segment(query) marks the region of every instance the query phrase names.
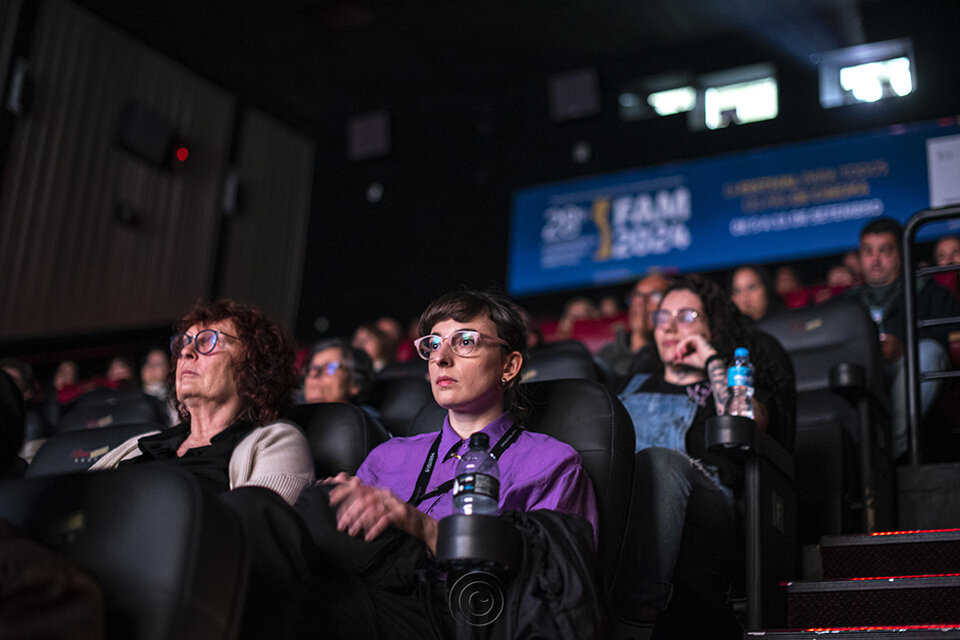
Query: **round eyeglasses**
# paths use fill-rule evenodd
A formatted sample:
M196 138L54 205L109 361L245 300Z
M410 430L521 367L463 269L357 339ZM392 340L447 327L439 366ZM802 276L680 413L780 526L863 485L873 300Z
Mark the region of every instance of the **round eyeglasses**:
M451 349L459 356L472 356L484 342L489 341L507 346L506 342L502 339L473 330L459 330L451 333L446 336L440 336L436 334L430 334L419 338L414 341L415 349L421 358L429 361L432 355L440 349L444 341L449 341Z
M658 328L666 325L674 319L680 325L688 325L692 323L699 317L700 313L694 309L688 308L683 308L676 311L660 310L652 312L653 326Z
M311 365L308 369L307 373L308 377L315 378L323 376L333 376L342 366L341 362L336 360L320 365Z
M185 333L175 334L170 339L170 346L171 352L174 358L179 358L183 349L194 343L197 354L206 355L212 352L216 346L221 335L232 339L239 340L239 338L218 330L208 329L199 331L194 337Z

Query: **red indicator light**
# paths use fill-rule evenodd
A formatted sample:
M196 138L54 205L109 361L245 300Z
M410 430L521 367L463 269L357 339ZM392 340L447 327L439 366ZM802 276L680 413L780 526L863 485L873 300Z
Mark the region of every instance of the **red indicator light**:
M175 154L178 161L185 162L189 156L189 152L188 148L184 146L179 146L176 150Z

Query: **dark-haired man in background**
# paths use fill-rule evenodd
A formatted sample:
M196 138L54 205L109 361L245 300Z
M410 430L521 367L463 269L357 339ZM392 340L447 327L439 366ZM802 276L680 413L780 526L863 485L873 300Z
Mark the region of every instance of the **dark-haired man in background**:
M849 290L844 294L861 302L867 309L878 326L882 354L886 364L886 377L889 385L892 412L892 455L895 460L905 453L907 448L907 408L905 363L904 359L907 330L901 256L902 229L898 221L888 218L878 218L866 225L860 233L859 255L864 284ZM918 319L930 319L951 316L960 316L960 307L947 289L930 279L918 279L916 290L916 311ZM922 328L918 334L919 367L921 372L941 371L948 368L948 326ZM933 402L940 385L940 381L930 380L921 384L921 409L924 414Z

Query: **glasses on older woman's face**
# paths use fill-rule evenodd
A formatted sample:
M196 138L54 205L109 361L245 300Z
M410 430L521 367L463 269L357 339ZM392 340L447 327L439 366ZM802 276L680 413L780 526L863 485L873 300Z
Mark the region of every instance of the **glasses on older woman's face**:
M323 376L332 376L342 367L342 363L339 361L331 361L324 364L310 366L307 373L308 377L315 378Z
M239 340L239 338L218 330L208 329L199 331L194 337L184 333L176 334L170 338L170 347L172 355L176 358L179 358L183 349L194 343L196 350L199 354L206 355L212 352L216 346L221 335L232 339Z
M658 310L653 312L652 316L654 327L660 328L675 320L680 325L687 325L691 324L699 317L700 313L694 309L688 308L682 308L676 311Z
M444 341L449 341L451 349L459 356L468 356L475 355L476 351L487 341L507 345L505 341L496 337L487 335L474 330L459 330L451 333L446 336L431 334L419 338L414 341L415 350L422 359L429 361L434 353L440 349Z

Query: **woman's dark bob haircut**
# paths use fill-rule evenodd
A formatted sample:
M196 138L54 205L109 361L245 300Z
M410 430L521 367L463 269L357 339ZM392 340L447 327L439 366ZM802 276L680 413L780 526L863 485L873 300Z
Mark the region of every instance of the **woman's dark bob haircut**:
M238 418L261 426L275 421L292 404L292 394L298 385L298 376L295 367L295 354L291 338L278 324L254 307L228 299L221 299L213 302L199 302L179 323L177 329L181 333L196 325L208 328L213 323L229 320L234 326L241 344L240 356L235 364L233 373L236 381L237 390L242 402L242 409ZM189 415L184 406L177 401L177 407L182 417L189 420ZM176 363L175 358L171 367L171 377L175 379Z
M513 303L505 297L497 293L467 290L446 294L433 301L421 315L419 323L419 331L421 335L428 335L435 325L449 318L458 322L467 322L481 316L487 316L496 327L497 337L505 341L507 345L500 345L502 352L506 354L516 351L523 355L526 347L527 337L525 325L522 318ZM520 373L508 382L504 390L505 396L505 409L512 411L516 415L520 410L519 387L523 371L522 365ZM522 364L526 364L525 356Z

